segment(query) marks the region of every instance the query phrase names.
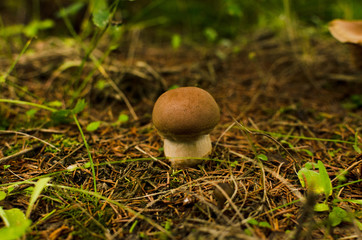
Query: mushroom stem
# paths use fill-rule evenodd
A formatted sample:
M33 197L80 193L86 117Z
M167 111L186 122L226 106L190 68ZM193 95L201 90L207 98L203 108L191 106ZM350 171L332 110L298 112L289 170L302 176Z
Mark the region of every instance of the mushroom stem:
M362 70L362 46L356 44L350 43L348 45L350 49L351 57L353 65L357 70Z
M188 167L195 166L203 161L199 158L207 157L210 153L212 149L212 146L209 134L203 135L194 140L186 139L188 140L174 140L166 138L164 140L164 152L166 157L170 160L172 167Z

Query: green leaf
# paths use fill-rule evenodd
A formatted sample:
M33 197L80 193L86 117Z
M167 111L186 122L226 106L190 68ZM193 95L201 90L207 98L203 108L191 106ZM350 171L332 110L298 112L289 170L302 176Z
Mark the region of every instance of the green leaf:
M24 29L24 25L22 24L15 24L17 25L3 26L1 27L0 31L0 35L3 37L7 37L21 34L22 33ZM3 79L5 82L5 78L0 77L0 83L1 83Z
M93 11L97 10L98 9L106 9L108 7L108 3L107 2L109 1L99 0L92 0L92 1L94 5L94 9Z
M24 191L27 195L31 196L31 195L34 190L34 186L30 186L26 188L25 187Z
M300 169L297 174L299 179L302 186L308 188L312 190L313 189L317 194L320 193L321 193L321 191L317 186L319 175L318 173L312 170L311 170L304 168ZM322 191L323 193L323 188Z
M70 121L69 116L71 112L69 110L61 109L63 110L59 110L52 113L51 118L56 124L63 123L69 123Z
M294 147L292 144L285 140L281 140L281 143L287 144L289 147L289 148L293 149Z
M360 231L362 231L362 223L359 221L357 220L353 222L356 224Z
M87 125L86 130L92 132L90 131L94 131L98 129L101 123L101 121L94 121L96 122L92 122Z
M332 186L331 181L324 165L321 161L318 161L318 166L320 178L321 184L324 191L326 197L330 196L332 193Z
M109 10L105 9L98 9L93 12L93 22L97 27L102 28L106 27L106 26L108 23L110 18L110 14Z
M76 104L77 105L73 108L72 112L73 114L77 114L84 110L84 109L86 105L86 103L84 99L79 99Z
M339 182L344 182L348 179L344 176L349 172L344 169L342 170L340 170L338 175L337 176L337 180L338 178Z
M107 85L107 81L105 80L101 80L103 79L99 80L98 80L96 84L96 88L99 90L103 90Z
M343 209L339 207L333 207L333 208L329 215L329 220L332 226L334 227L338 225L343 221L347 222L351 222L352 220L348 213L348 212Z
M20 209L15 208L7 210L3 210L1 206L0 208L0 216L4 222L5 223L5 227L1 228L0 231L0 235L2 240L15 240L23 236L26 232L28 228L31 224L31 220L27 219L24 214Z
M327 204L323 203L317 203L314 207L314 211L318 212L322 212L329 211L329 206Z
M309 156L313 157L314 155L310 150L306 149L304 149L300 150L306 152Z
M342 219L343 220L347 220L349 219L347 211L339 207L335 207L331 210L336 213L336 215Z
M121 123L125 123L129 121L129 116L125 114L120 114L118 118L117 122Z
M305 164L305 168L309 170L313 169L314 165L314 163L308 162Z
M259 154L257 157L258 159L264 161L268 161L268 157L267 156L263 154Z
M318 160L318 164L315 166L319 169L319 173L313 170L308 169L313 165L311 165L307 166L307 163L305 167L298 171L298 177L302 186L307 188L317 194L319 194L324 193L326 197L330 196L332 193L332 185L330 179L326 170L322 162Z
M248 55L248 59L251 60L255 59L256 55L257 54L253 51L251 52L249 52Z
M15 188L14 187L9 187L7 190L9 195Z
M133 233L133 232L135 228L138 223L138 220L135 220L131 226L129 230L129 233Z
M4 200L6 197L6 193L4 191L0 191L0 201Z
M180 87L179 85L172 85L168 90L176 89Z
M178 49L181 45L181 36L178 34L174 34L173 36L172 34L172 38L171 42L172 46L174 49Z
M241 17L243 14L241 7L240 9L240 4L233 0L229 0L225 1L226 3L227 11L230 16L239 17Z
M339 225L342 221L342 219L338 217L337 213L332 211L331 213L330 211L328 218L331 225L332 226L334 227Z
M248 223L253 225L257 225L260 223L255 219L251 219L247 221L249 222Z
M31 118L33 118L38 110L39 109L31 109L27 111L26 110L26 115Z
M231 168L232 167L236 167L238 165L238 161L234 161L230 163Z
M204 34L206 37L208 41L212 42L216 40L218 36L218 34L216 30L210 27L207 27L206 29L205 27Z
M259 222L258 226L263 227L265 227L271 229L271 225L267 222L264 221L260 222Z
M85 168L90 168L91 167L91 163L90 162L86 162L83 166Z
M250 231L252 230L246 229L244 231L246 235L251 236L253 236L253 233Z
M73 15L79 12L80 10L86 4L83 2L78 1L70 5L65 8L63 8L55 15L58 17L64 17Z
M362 199L344 199L344 201L353 203L362 205Z
M43 30L51 28L54 26L54 22L52 20L48 19L42 21L36 20L32 21L31 23L26 26L24 30L23 30L25 35L28 37L33 37L37 35L39 30Z
M52 101L46 104L49 106L52 107L62 107L62 102L58 101Z
M354 144L353 147L355 151L359 154L361 154L362 152L362 151L357 144Z
M165 223L164 222L164 227L167 231L171 230L171 228L173 224L171 219L167 219Z
M26 216L29 217L32 210L34 204L37 199L42 191L46 186L48 182L49 182L51 178L47 177L44 178L40 179L39 179L37 183L36 183L32 194L29 203L28 208L26 212Z

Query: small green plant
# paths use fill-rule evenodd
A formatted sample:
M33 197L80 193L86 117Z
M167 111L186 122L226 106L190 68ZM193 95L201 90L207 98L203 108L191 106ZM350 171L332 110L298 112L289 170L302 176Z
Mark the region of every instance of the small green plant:
M136 226L137 226L138 222L138 220L135 220L129 230L129 233L133 233Z
M235 160L236 161L231 162L230 165L233 169L235 167L238 166L239 162Z
M127 114L121 113L119 116L117 121L116 124L120 124L127 123L129 120L129 116Z
M324 165L321 161L320 162L319 160L317 164L313 163L306 163L304 168L300 169L298 173L298 177L300 181L302 186L315 193L318 194L324 193L326 198L327 199L332 193L332 187L330 179ZM320 171L318 172L314 171L313 169L317 169Z
M118 118L117 121L109 125L115 126L118 126L128 122L129 120L129 116L127 114L121 113ZM96 131L101 125L102 123L107 125L107 123L105 122L99 121L96 121L89 123L86 128L87 131L90 132Z
M0 229L0 235L2 240L14 240L19 238L23 236L29 228L32 222L29 218L34 205L40 194L50 180L51 179L47 177L41 179L36 182L31 194L29 204L25 214L21 209L15 208L4 210L2 206L0 206L0 216L5 226ZM0 191L0 201L5 199L7 195L4 191ZM9 189L7 193L10 193Z
M0 206L0 216L3 221L5 225L5 227L1 228L0 231L0 236L1 234L3 240L14 240L19 238L24 235L31 224L31 222L20 209L16 208L5 210Z
M357 94L350 96L350 98L342 104L343 107L348 110L354 110L358 109L362 107L362 94Z
M30 102L18 100L4 99L0 99L0 103L2 102L15 104L26 105L39 108L50 111L53 115L52 116L54 121L57 122L69 121L72 116L73 120L77 126L79 131L81 135L85 146L87 150L88 155L92 172L93 179L94 185L94 191L97 192L95 171L92 157L88 144L86 140L81 126L78 120L77 115L79 113L83 111L86 106L86 103L84 99L79 99L75 105L73 109L61 109L59 110L55 108L49 107L45 105L38 104Z
M174 49L178 49L181 45L182 41L181 36L178 34L174 34L173 36L172 34L171 43L171 44Z
M268 161L268 157L267 156L263 154L259 154L258 156L257 154L257 159L261 160L262 161Z
M101 121L94 121L96 122L92 122L87 125L86 130L90 132L94 131L98 129L101 123Z
M209 42L215 42L217 40L218 34L216 30L210 27L208 27L204 29L204 34L206 38Z
M333 207L332 211L330 213L328 218L330 223L332 227L334 227L338 225L343 221L344 222L351 222L352 220L352 218L348 212L343 209L339 207Z
M304 168L300 169L298 173L298 177L302 186L304 187L313 194L324 194L325 198L323 202L315 204L314 211L319 212L323 212L330 211L328 217L328 221L331 226L334 227L338 225L342 222L352 222L353 218L354 218L353 214L348 212L340 207L336 206L339 202L346 201L351 202L362 205L362 200L345 199L347 200L339 199L334 199L332 202L332 208L331 212L328 202L328 198L333 195L333 190L332 186L331 181L324 165L320 160L317 164L313 163L306 163ZM341 181L345 179L344 176L347 171L343 171L337 178ZM361 231L362 229L362 223L356 220L355 222L358 226ZM338 189L342 186L338 186L333 189ZM317 168L319 171L315 171Z
M249 224L261 227L263 227L271 229L271 225L267 222L266 221L262 221L260 222L253 218L249 220L248 221Z

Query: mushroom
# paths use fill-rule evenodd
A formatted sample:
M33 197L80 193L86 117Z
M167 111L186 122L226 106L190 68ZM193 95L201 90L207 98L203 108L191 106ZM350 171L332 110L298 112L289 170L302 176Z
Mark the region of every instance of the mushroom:
M349 45L351 49L352 60L356 68L362 70L362 20L345 20L337 19L329 22L329 30L333 37L339 41L345 43Z
M206 91L200 88L194 87L182 87L170 90L162 94L157 100L154 105L152 116L152 120L155 127L163 138L164 142L164 152L166 157L170 160L172 167L179 168L193 167L202 162L202 158L207 157L211 152L212 146L209 134L220 120L220 111L218 105L212 96Z
M224 205L227 200L227 196L228 197L230 198L233 194L234 192L234 188L231 184L227 183L219 183L214 189L214 196L217 203L218 208L221 209L222 209Z

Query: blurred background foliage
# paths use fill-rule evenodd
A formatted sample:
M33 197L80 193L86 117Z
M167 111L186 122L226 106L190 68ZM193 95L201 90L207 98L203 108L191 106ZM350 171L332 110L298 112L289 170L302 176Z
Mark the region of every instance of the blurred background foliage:
M326 32L326 24L333 19L337 18L348 19L362 19L362 0L317 0L313 1L303 0L294 1L288 0L257 0L251 1L239 0L122 0L117 2L118 6L112 24L120 26L125 30L134 29L149 30L149 40L160 40L169 39L176 34L191 41L202 41L215 42L221 39L233 39L246 33L261 29L266 29L278 32L282 32L289 28L302 28L320 32ZM72 36L72 32L81 33L83 37L89 36L87 23L99 2L103 2L110 9L115 1L93 0L0 0L0 36L7 38L22 35L28 37L35 36L39 37L56 35L57 36ZM69 23L71 23L73 29L70 29Z

